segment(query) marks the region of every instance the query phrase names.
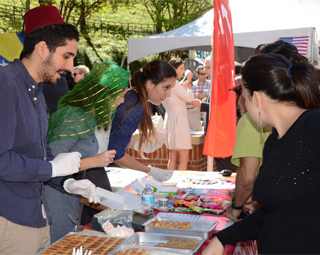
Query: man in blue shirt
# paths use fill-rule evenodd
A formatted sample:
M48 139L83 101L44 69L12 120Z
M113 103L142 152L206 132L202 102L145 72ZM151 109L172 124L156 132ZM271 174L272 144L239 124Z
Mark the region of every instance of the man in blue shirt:
M21 61L16 59L13 63L0 68L0 142L0 254L35 254L50 244L49 227L51 220L46 201L43 195L43 182L49 181L56 186L62 188L71 193L90 195L90 199L96 201L95 186L91 183L76 182L73 178L61 178L79 171L81 154L77 152L60 154L53 159L47 149L47 129L48 125L45 101L42 91L42 81L54 85L64 72L73 70L73 60L77 52L77 43L80 35L74 26L64 23L57 8L53 6L40 6L27 12L25 16L26 36L23 51L21 55Z

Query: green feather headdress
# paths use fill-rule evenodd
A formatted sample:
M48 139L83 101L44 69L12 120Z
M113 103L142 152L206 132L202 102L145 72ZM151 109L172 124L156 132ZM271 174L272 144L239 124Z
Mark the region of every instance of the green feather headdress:
M128 87L130 73L112 61L107 61L96 65L83 79L82 78L70 92L60 99L58 103L57 111L50 115L48 133L48 143L57 140L66 140L75 139L87 136L94 133L96 129L106 128L110 126L114 117L123 89Z

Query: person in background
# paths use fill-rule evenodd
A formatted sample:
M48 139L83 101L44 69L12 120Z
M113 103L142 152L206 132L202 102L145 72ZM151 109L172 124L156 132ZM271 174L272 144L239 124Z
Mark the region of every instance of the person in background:
M170 96L171 88L175 86L176 76L175 70L166 61L160 60L154 60L137 71L131 80L131 89L126 93L123 104L118 107L112 125L109 141L108 150L115 150L117 153L114 159L115 163L123 167L144 172L150 174L156 181L165 181L171 178L173 171L165 170L151 166L146 166L126 154L126 150L131 141L131 137L138 127L141 135L140 136L138 149L141 155L143 152L143 145L147 142L155 138L150 108L148 102L150 102L156 105L160 105L166 98Z
M202 102L206 102L206 99L208 95L210 87L210 82L207 78L207 75L205 71L205 67L203 65L199 65L196 69L196 75L198 78L199 79L195 81L194 80L192 89L193 89L194 98L201 100ZM201 120L206 120L205 122L205 126L207 122L207 113L203 111L201 111Z
M196 69L196 75L198 79L198 80L195 81L194 80L192 90L193 88L194 97L203 101L206 101L206 98L208 94L210 87L210 81L206 78L207 75L205 71L205 67L201 65L199 65Z
M261 129L266 126L274 127L265 144L263 152L264 158L253 188L253 195L262 207L242 220L219 232L202 253L204 255L223 254L225 245L242 241L259 239L258 246L260 254L320 254L320 247L318 241L318 231L320 227L318 195L320 191L320 177L319 173L320 161L320 152L319 148L320 134L317 129L320 124L320 99L318 79L315 69L311 64L304 62L292 63L282 55L276 54L259 54L248 59L242 70L243 86L242 91L249 114Z
M241 71L242 65L239 63L235 61L234 63L235 65L235 87L241 88L242 79L241 76ZM236 103L237 122L241 117L241 111L239 103L240 96L239 96L236 91L237 96Z
M85 77L89 72L90 70L87 66L83 65L79 65L75 67L74 66L73 76L75 85L80 79L81 79Z
M70 91L74 88L75 84L73 76L71 72L69 71L66 72L61 75L61 76L65 78L67 82L69 88L69 92Z
M186 170L189 159L189 150L192 149L191 139L191 135L190 131L186 105L187 102L191 102L194 98L192 90L192 83L187 80L182 87L177 79L181 79L185 71L184 66L184 62L180 59L174 58L169 61L170 65L174 67L177 77L175 84L175 86L172 90L171 96L166 98L164 102L164 106L166 110L165 121L165 127L167 131L166 136L166 145L169 152L168 169L175 170ZM179 157L179 163L177 168L177 161Z
M191 103L192 107L200 107L200 111L206 113L205 123L204 126L204 131L206 135L209 120L210 100L211 94L210 90L213 89L210 87L208 95L206 98L206 102L202 102L201 100L193 100ZM231 157L227 157L225 158L214 158L218 171L221 171L226 169L231 170ZM211 60L211 56L207 56L204 62L205 66L205 71L208 77L212 76L211 75L211 64L212 66ZM211 86L211 81L210 84Z
M261 129L250 116L245 106L245 101L242 95L242 86L241 89L235 89L239 99L238 104L241 110L241 118L238 123L237 128L235 147L231 161L234 165L238 167L235 186L235 190L231 191L228 193L232 200L232 205L226 208L226 217L233 220L238 221L243 206L244 207L254 210L260 207L252 196L253 190L253 186L258 174L261 165L263 161L263 152L264 144L271 131L271 127L268 126L263 128L263 137L261 137ZM293 64L300 62L307 62L307 59L298 52L297 48L293 45L280 40L272 43L260 45L255 49L255 54L266 53L273 53L283 55Z
M79 39L79 33L73 25L65 24L57 8L53 6L41 6L30 10L25 15L25 30L26 36L20 60L16 59L10 65L0 68L0 116L1 120L0 125L0 199L1 203L0 210L0 254L36 254L50 244L49 226L52 221L43 191L43 182L50 181L54 185L71 193L88 195L91 201L98 202L95 192L95 186L91 183L85 183L65 180L63 176L79 172L81 154L79 152L60 154L53 158L50 151L47 147L47 130L48 124L45 101L42 91L42 81L54 85L66 70L73 70L73 60L77 53L77 43Z
M259 168L263 161L263 153L264 144L271 131L271 126L263 127L263 137L261 134L261 128L256 124L247 111L242 93L242 87L236 87L234 89L237 95L239 107L241 110L241 117L238 122L237 126L235 147L231 161L233 165L238 166L235 184L235 188L227 193L231 198L231 205L226 208L226 217L235 221L239 221L243 216L241 215L243 207L244 207L253 211L260 207L254 200L252 197L252 193L253 185L258 174Z
M241 64L235 61L234 63L235 65L235 78L236 78L240 76L241 76L241 72L242 66Z
M109 151L107 150L102 151L97 154L99 146L95 133L96 130L110 130L113 117L118 105L122 102L128 86L130 73L111 61L96 64L88 75L79 81L73 90L62 98L59 102L57 111L51 115L49 120L48 139L48 146L51 148L53 155L69 152L77 151L81 153L82 157L79 176L74 176L75 179L88 179L98 187L111 191L111 187L106 173L104 168L113 161L116 151L114 150ZM51 237L51 242L55 242L69 232L73 231L74 225L69 218L69 213L80 223L81 214L90 212L89 206L83 208L80 204L80 196L72 195L57 189L49 184L45 186L45 194L52 217L52 224L50 229ZM97 211L90 215L90 221L93 216Z
M69 92L69 87L66 78L62 77L57 81L57 83L54 87L50 84L44 82L43 85L43 92L45 99L49 116L54 112L56 111L58 102L61 98L63 96Z
M205 71L207 75L207 78L209 81L212 80L211 77L211 56L207 56L204 61L204 65Z

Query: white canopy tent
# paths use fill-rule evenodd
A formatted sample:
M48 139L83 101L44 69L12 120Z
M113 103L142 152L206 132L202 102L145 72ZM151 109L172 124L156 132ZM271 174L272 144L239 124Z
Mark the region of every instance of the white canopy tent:
M317 17L320 12L320 0L270 0L266 1L262 0L230 0L230 4L234 36L234 45L241 47L255 48L260 44L273 42L277 40L281 37L286 37L309 36L310 39L307 53L307 57L312 61L318 57L318 40L316 30L320 31L320 19ZM200 50L211 51L211 38L213 30L213 9L206 13L206 14L194 21L174 30L160 34L142 38L128 38L128 63L150 55L167 51L180 50Z

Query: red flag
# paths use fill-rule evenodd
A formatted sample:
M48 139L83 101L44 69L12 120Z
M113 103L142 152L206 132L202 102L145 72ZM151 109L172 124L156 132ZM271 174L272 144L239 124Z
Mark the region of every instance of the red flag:
M214 0L214 32L213 69L210 116L203 152L204 155L215 157L228 157L232 155L235 142L236 126L236 104L235 93L227 89L234 87L235 80L234 73L234 42L231 15L229 4L229 0Z

